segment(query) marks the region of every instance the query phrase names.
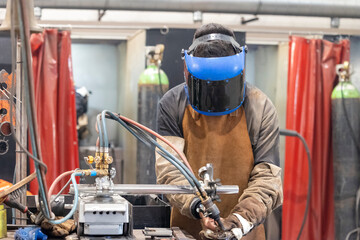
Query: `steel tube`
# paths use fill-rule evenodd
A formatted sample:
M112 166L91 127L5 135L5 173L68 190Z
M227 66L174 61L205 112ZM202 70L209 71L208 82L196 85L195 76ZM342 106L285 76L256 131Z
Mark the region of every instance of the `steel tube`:
M64 1L46 0L34 0L35 6L42 8L82 9L132 10L139 11L165 11L188 12L200 11L205 12L227 13L258 14L283 15L309 16L328 17L360 18L360 3L355 0L292 0L225 0L221 1L215 0L133 0L71 0ZM5 7L6 0L0 0L0 7Z
M116 193L123 195L138 194L194 194L195 190L190 186L163 185L155 184L115 184L109 192ZM217 188L217 194L237 194L239 191L239 187L236 185L223 185L218 187ZM96 193L96 187L91 184L79 184L78 189L80 193ZM72 184L70 188L70 193L74 193L73 192Z

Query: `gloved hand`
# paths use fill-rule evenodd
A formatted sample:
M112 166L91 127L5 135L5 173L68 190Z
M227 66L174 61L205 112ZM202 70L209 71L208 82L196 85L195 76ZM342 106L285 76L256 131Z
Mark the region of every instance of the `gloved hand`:
M238 228L242 229L242 225L238 218L233 214L230 214L227 218L223 219L222 218L222 222L224 226L224 231L229 231L234 228Z
M73 232L76 228L74 220L70 219L60 224L56 224L56 225L51 223L47 220L46 219L41 222L41 228L45 230L48 235L56 237L63 237L68 235ZM63 218L61 217L56 217L56 220Z
M226 218L222 220L223 226L224 224L224 231L227 232L231 232L235 238L239 240L240 239L245 235L251 231L253 227L254 227L252 223L248 221L239 214L236 213L232 213Z

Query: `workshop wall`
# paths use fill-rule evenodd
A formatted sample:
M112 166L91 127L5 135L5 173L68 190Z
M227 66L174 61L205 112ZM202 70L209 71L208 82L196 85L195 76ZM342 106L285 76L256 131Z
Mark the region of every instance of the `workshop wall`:
M257 87L267 95L276 107L278 113L280 128L285 128L286 112L287 81L288 47L288 43L282 43L278 45L248 45L248 52L246 56L246 61L245 76L247 82ZM282 168L284 165L284 159L285 143L284 139L280 138L280 164Z
M269 97L275 106L278 114L280 128L285 129L286 119L287 80L288 58L288 43L286 42L278 45L248 45L248 52L246 56L246 61L245 76L247 82L257 87ZM264 224L266 229L266 237L270 240L276 240L280 238L281 228L281 208L279 208L269 216ZM284 168L285 154L285 138L280 136L280 167Z
M117 45L113 44L97 44L72 43L72 54L74 74L74 81L76 86L80 87L85 86L91 93L88 99L88 113L89 125L88 123L89 134L87 138L79 142L79 146L94 146L97 138L95 130L96 115L105 109L113 111L117 111L118 107L118 95L117 91L118 87L118 74L117 70L118 66L118 52ZM108 126L109 142L118 145L119 143L116 127L118 127L109 121Z
M351 80L352 82L357 88L360 92L360 37L358 36L351 36L350 39L350 63L352 66L353 75L351 76Z
M145 41L146 35L145 31L141 30L136 35L131 37L127 42L124 42L118 45L119 66L117 66L119 79L118 77L119 84L117 91L119 96L118 101L118 112L127 117L137 121L138 93L138 80L145 67ZM117 124L117 132L119 136L120 144L124 151L124 183L136 183L137 170L136 157L136 138L133 136L126 130Z

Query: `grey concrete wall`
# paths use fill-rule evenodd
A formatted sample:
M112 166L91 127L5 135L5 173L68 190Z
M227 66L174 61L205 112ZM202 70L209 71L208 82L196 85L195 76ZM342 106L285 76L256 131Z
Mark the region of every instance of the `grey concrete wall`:
M287 90L287 79L288 57L288 43L282 43L278 45L249 45L249 50L246 56L246 81L257 87L269 97L277 109L279 120L280 128L285 128L286 124L286 112ZM285 140L282 136L280 139L280 163L281 167L284 167L285 148Z
M97 134L94 128L96 120L96 115L105 109L113 111L117 111L118 107L118 95L117 91L118 87L118 55L122 55L118 50L117 45L109 44L86 44L76 43L72 45L72 54L74 77L75 86L84 86L93 93L89 97L88 106L89 128L90 133L88 137L80 142L80 145L87 146L95 145ZM119 138L116 129L117 125L108 121L108 127L109 141L117 145L119 144Z
M118 66L118 87L117 91L119 96L118 103L118 111L123 115L136 121L137 119L138 95L138 89L137 85L140 74L145 70L145 43L146 35L145 31L140 31L125 43L119 44L118 48L119 56L120 56ZM120 143L124 150L124 183L136 183L137 170L136 153L137 139L121 127L117 132L120 138Z
M278 51L278 45L249 45L248 48L249 48L248 52L246 56L246 67L245 72L246 81L254 85L264 92L273 102L275 102L276 90L277 67Z
M350 39L350 63L352 67L353 75L351 76L351 80L353 83L357 88L360 92L360 37L358 36L352 36Z

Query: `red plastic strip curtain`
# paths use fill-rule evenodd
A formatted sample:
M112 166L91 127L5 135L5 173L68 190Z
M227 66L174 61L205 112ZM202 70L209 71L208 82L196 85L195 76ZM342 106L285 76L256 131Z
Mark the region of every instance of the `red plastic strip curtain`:
M66 171L72 170L79 167L78 152L78 144L76 126L76 117L75 94L73 79L71 55L71 44L70 33L66 31L59 32L57 29L48 29L39 34L33 34L31 37L31 44L33 59L35 98L41 153L43 160L48 165L48 171L46 175L46 179L48 187L54 181L57 176ZM37 193L38 190L37 181L32 181L30 188L33 193ZM59 191L68 179L64 179L53 191ZM34 169L33 164L29 164L32 172Z
M309 146L312 160L312 190L309 211L301 239L312 240L325 239L330 240L334 239L334 212L333 189L333 176L331 130L331 93L337 81L335 65L349 59L350 47L350 40L343 40L338 43L334 43L320 39L308 39L291 35L289 45L289 56L287 110L286 128L298 131L306 140ZM291 240L297 238L302 222L305 210L308 185L308 175L307 156L303 146L299 140L295 138L288 137L286 141L285 160L283 217L282 222L282 239Z

